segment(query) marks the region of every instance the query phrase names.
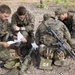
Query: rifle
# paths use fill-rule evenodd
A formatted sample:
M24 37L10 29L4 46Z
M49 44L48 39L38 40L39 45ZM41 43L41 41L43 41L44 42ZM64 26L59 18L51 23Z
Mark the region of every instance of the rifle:
M61 50L65 50L69 55L71 57L75 60L75 53L70 49L68 49L68 48L62 39L60 39L57 35L54 30L49 27L47 27L46 32L47 33L51 35L57 39L57 43L52 44L52 45L56 45L59 46L60 51Z
M30 45L32 45L32 49L31 47L29 54L25 56L24 60L20 67L20 75L22 75L24 72L25 71L28 69L29 64L31 61L31 53L32 53L34 49L35 51L38 47L35 42Z

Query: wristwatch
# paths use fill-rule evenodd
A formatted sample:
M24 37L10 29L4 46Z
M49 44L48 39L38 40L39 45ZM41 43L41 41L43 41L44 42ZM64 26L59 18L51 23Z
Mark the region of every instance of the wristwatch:
M21 28L20 26L20 30L21 32Z

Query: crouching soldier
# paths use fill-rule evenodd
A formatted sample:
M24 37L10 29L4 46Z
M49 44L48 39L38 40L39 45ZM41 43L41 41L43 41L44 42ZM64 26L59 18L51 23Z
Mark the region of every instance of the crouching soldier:
M8 50L3 47L8 47L9 45L4 41L8 40L4 38L6 38L6 34L8 34L9 25L8 18L10 16L11 12L11 10L9 6L5 5L0 5L0 58L2 61L6 61L9 57Z
M8 19L11 13L11 10L9 6L7 5L0 5L0 67L2 68L3 67L7 68L5 65L7 61L12 57L10 57L10 53L9 49L10 45L7 43L9 35L10 27L10 22L9 24Z
M47 14L44 15L44 19L37 29L35 36L36 40L35 38L37 45L38 43L39 49L39 56L40 54L39 67L41 69L51 69L52 67L51 66L53 61L55 65L63 66L65 64L66 66L66 62L67 62L68 65L68 61L66 61L65 62L66 58L65 60L65 54L64 50L57 50L57 46L53 46L52 44L58 40L54 39L56 38L54 37L46 32L46 31L49 27L54 30L58 37L62 39L66 39L70 45L71 43L71 38L70 34L68 30L64 24L58 20L55 20L52 16L51 18L50 14L48 18L47 16L48 16ZM62 63L63 61L63 65Z
M74 13L71 13L66 10L68 9L60 9L62 8L58 9L55 11L55 15L57 16L59 20L65 24L68 29L70 33L73 38L75 37L75 17Z
M31 44L34 40L34 24L35 20L34 15L33 15L28 11L27 10L24 6L20 6L20 8L19 6L17 10L12 16L12 21L11 19L13 31L19 32L19 30L26 39L27 41L27 43L21 43L19 47L19 55L21 55L23 59L23 62L26 62L24 60L26 55L28 55L31 49ZM27 65L22 66L25 67L27 67ZM22 64L23 64L23 63L22 62Z
M34 15L32 15L29 11L28 12L24 6L20 6L21 7L18 7L17 11L12 15L12 19L11 23L12 21L12 26L14 31L20 31L27 40L27 41L31 43L32 42L34 41L31 39L34 39L34 33L33 35L34 29L34 24L35 20Z
M11 13L11 10L10 7L6 5L2 5L0 6L0 67L4 67L8 69L11 69L16 67L19 66L19 62L21 62L19 61L19 58L16 58L16 56L14 56L13 51L15 52L15 50L14 49L10 49L11 44L10 43L12 40L10 42L7 42L9 40L9 36L6 35L9 34L9 32L11 30L10 25L8 21L8 18L10 16ZM19 38L19 41L17 40L18 42L22 42L24 43L28 41L24 38L22 34L20 34L21 36L20 36L21 38ZM14 43L15 41L13 41ZM15 39L14 39L15 40ZM12 53L12 54L11 53ZM16 64L17 63L17 64ZM10 74L9 75L10 75Z

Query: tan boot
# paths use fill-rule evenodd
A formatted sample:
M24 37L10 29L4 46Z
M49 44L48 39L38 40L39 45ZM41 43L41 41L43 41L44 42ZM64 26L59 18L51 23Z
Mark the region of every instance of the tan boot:
M66 60L58 60L54 62L54 65L59 66L68 66L69 64L70 63Z

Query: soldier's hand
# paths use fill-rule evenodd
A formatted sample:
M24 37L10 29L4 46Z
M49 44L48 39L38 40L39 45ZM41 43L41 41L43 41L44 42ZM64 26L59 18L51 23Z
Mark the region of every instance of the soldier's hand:
M13 35L13 40L16 40L17 38L17 36Z
M4 42L2 42L2 46L5 47L9 47L10 45L8 43Z
M31 32L34 32L34 29L32 29Z
M21 28L15 25L13 27L14 31L19 31L20 29Z
M28 41L23 37L21 40L21 42L25 43L26 42Z
M21 27L20 31L21 30L25 30L25 27Z

